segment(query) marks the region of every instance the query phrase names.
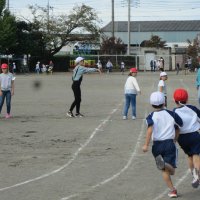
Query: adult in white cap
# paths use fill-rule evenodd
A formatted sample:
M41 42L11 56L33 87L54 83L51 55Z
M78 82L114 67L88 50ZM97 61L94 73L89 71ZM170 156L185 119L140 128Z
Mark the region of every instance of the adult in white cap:
M148 146L152 137L153 144L152 149L152 153L155 159L156 163L158 169L162 171L162 176L166 184L170 191L169 190L168 196L172 198L173 197L177 197L177 191L173 184L171 179L171 175L174 175L176 166L177 150L175 144L177 137L178 133L177 129L183 125L182 119L179 116L179 115L171 111L164 109L164 103L165 101L164 94L158 91L152 93L150 97L150 103L153 107L153 111L147 116L146 121L148 128L147 128L145 144L142 146L143 152L148 152Z
M167 87L165 82L168 78L167 73L165 72L161 72L160 75L160 79L158 85L158 91L162 92L164 94L165 98L165 107L167 107Z
M69 110L66 115L69 117L79 117L83 117L83 116L80 112L81 94L81 88L80 88L83 77L83 74L87 73L96 72L98 71L100 74L101 72L99 69L93 68L84 67L84 58L82 57L77 57L75 60L76 67L74 68L72 78L73 83L72 84L72 89L74 94L74 98L75 98L72 104L71 105ZM75 116L74 116L73 111L73 110L76 106L76 112Z

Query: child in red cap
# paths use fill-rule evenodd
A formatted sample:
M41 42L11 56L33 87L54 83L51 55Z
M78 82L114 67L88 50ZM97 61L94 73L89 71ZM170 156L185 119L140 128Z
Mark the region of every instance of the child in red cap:
M135 120L136 118L136 95L139 93L141 93L138 83L136 79L137 73L137 69L135 68L131 68L127 79L124 87L125 99L125 103L123 113L123 119L126 120L128 116L128 111L131 103L132 109L132 119Z
M182 119L183 123L183 125L180 129L178 140L179 145L188 156L188 163L193 176L193 179L192 184L193 188L197 188L199 186L200 182L200 135L198 131L199 131L200 127L200 111L196 106L190 105L187 104L188 98L188 94L186 90L181 88L177 89L176 89L173 96L176 104L176 109L175 107L174 112L178 114Z
M14 94L14 82L15 78L12 73L9 72L8 65L4 63L4 64L1 65L2 73L0 75L0 114L4 103L5 98L6 99L7 111L6 116L4 117L9 118L11 117L10 110L11 112L11 96L15 95Z

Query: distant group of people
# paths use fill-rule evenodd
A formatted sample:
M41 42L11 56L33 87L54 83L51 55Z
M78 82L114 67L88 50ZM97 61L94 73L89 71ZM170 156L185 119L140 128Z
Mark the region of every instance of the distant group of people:
M150 63L150 67L152 72L155 72L157 70L164 71L164 61L163 57L158 58L160 59L155 60L151 60Z
M36 64L35 68L35 72L38 74L40 74L40 72L45 73L46 73L49 74L47 73L53 74L53 71L54 65L53 61L50 61L48 65L43 64L41 65L39 60Z
M110 74L108 73L112 72L113 68L113 65L110 59L109 59L106 64L105 66L107 74ZM121 60L120 66L120 70L123 75L125 71L125 63L122 61ZM100 60L98 60L97 65L96 63L98 70L99 68L102 72L103 69L103 66Z

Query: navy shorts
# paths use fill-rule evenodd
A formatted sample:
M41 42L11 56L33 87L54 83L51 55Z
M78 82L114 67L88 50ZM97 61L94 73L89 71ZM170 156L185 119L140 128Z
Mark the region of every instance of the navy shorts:
M191 132L193 133L181 134L179 135L178 142L180 146L187 155L190 156L198 154L199 156L200 152L200 136L199 132Z
M153 144L152 149L152 153L154 157L154 158L158 156L159 155L161 155L165 162L166 163L170 164L172 167L176 168L177 154L177 149L173 140L171 139L167 140L159 141L154 141Z

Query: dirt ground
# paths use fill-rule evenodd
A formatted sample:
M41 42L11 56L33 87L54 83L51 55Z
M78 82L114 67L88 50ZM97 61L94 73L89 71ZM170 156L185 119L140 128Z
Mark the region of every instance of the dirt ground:
M149 103L150 92L156 91L159 78L159 72L139 72L137 78L143 94L137 96L137 119L122 120L122 112L124 100L123 89L128 72L123 75L117 72L109 74L89 74L84 76L82 84L82 95L81 112L86 116L82 118L69 118L65 116L73 99L73 94L71 88L71 72L48 75L16 75L15 88L15 94L12 100L12 119L4 119L5 109L5 104L0 119L0 200L65 200L69 199L80 200L166 200L168 191L162 179L161 174L157 169L150 149L145 155L141 149L144 142L146 130L145 118L152 109ZM179 148L179 162L173 181L178 190L179 198L183 200L199 200L200 190L191 188L191 176L187 166L186 157ZM174 72L169 72L169 78L167 82L169 110L173 108L172 94L175 88L182 87L188 89L191 104L198 105L197 96L197 91L194 85L196 77L194 73L186 75L182 72L178 75Z

